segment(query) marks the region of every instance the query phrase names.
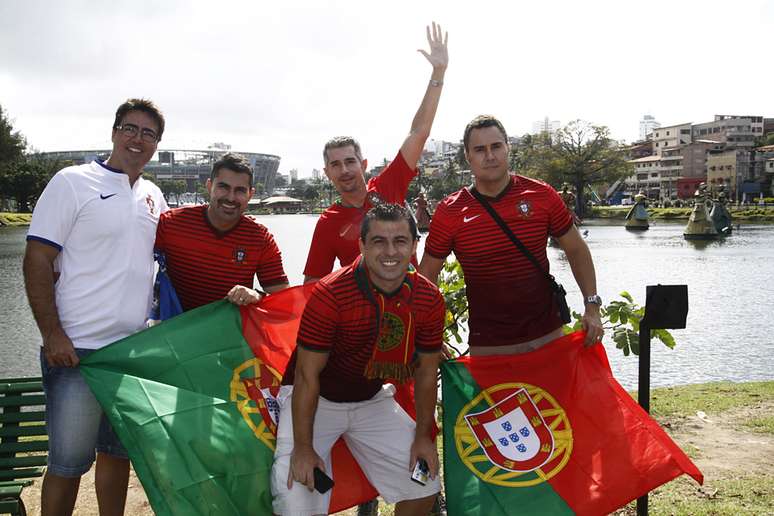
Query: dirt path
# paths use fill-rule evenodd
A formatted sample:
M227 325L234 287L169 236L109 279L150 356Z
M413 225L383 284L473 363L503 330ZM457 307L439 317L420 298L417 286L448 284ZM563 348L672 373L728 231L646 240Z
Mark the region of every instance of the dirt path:
M727 478L750 472L774 472L774 438L771 434L755 433L745 426L745 422L755 418L770 416L774 411L774 401L765 401L756 406L730 410L717 415L708 416L701 414L678 419L666 419L659 421L671 436L692 459L703 473L707 482L715 478Z
M766 401L757 406L731 410L718 415L707 416L696 414L686 417L662 418L659 422L684 451L690 456L705 476L705 486L696 488L697 496L714 496L713 483L718 480L739 477L751 472L774 472L774 435L755 433L744 426L745 422L757 417L770 416L774 411L774 402ZM77 516L98 516L93 469L83 477L75 514ZM140 483L132 471L125 514L129 516L149 516L154 515ZM24 499L30 516L39 516L40 480L24 491Z

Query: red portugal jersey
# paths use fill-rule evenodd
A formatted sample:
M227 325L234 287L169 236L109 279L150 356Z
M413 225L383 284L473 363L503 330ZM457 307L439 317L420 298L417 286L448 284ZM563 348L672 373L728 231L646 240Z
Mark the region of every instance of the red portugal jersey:
M369 379L363 373L373 353L377 335L377 309L358 285L355 276L355 264L351 264L319 280L305 308L301 321L298 336L298 345L315 352L324 352L329 354L327 363L320 375L320 395L331 401L340 402L364 401L373 397L379 390L384 382L381 378ZM437 352L441 349L445 310L445 304L437 287L421 275L415 274L409 297L403 301L410 303L414 324L414 349L419 352ZM296 357L294 352L284 376L283 384L293 384Z
M267 228L248 217L243 216L234 228L224 233L220 232L211 225L206 215L207 205L172 209L161 216L157 229L155 248L165 254L169 276L185 311L224 298L234 285L240 285L253 288L255 274L263 288L288 282L282 264L281 255L272 235Z
M376 177L370 179L367 185L368 194L364 204L361 208L343 206L340 202L335 203L322 213L316 225L304 271L305 276L320 278L333 271L335 259L338 259L341 267L352 263L360 253L358 244L361 223L367 211L380 202L404 204L409 183L417 173L408 165L399 151L394 160Z
M528 341L546 334L561 326L553 302L552 292L547 280L505 234L484 208L470 193L468 189L464 188L443 200L438 206L432 219L425 251L435 258L444 259L453 251L464 272L469 309L469 346L491 346L510 345ZM557 192L544 182L518 175L511 177L511 182L496 200L489 200L491 205L548 273L549 267L546 250L548 236L560 237L572 227L573 220Z

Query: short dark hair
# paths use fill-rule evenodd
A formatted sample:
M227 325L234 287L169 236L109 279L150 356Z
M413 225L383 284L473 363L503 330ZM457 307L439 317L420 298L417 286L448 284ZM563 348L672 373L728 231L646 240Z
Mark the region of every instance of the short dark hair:
M507 133L502 123L498 119L491 115L479 115L469 122L465 128L463 140L465 151L468 151L471 130L495 126L499 129L507 145L508 141Z
M226 153L221 156L213 165L211 173L211 180L215 179L221 169L228 169L238 173L243 173L248 175L251 188L253 183L253 171L249 163L245 157L237 153Z
M367 235L370 229L370 224L372 220L381 221L386 221L397 222L405 219L409 225L409 230L413 240L416 241L419 239L419 235L416 223L414 219L407 209L401 205L388 203L382 203L374 207L367 212L361 224L361 233L360 238L365 244Z
M357 158L362 162L362 153L360 145L357 140L349 136L338 136L331 139L325 144L323 152L324 162L327 166L328 160L328 153L329 149L346 147L349 146L353 146Z
M158 127L157 137L160 142L165 128L165 120L163 115L159 108L149 99L135 98L130 98L120 105L116 111L113 129L117 129L120 125L125 115L132 111L139 111L145 113L155 121Z

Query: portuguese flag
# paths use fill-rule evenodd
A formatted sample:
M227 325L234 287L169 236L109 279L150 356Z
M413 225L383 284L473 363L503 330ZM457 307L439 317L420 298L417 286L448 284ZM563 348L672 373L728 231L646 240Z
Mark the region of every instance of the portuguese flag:
M195 309L105 347L81 361L81 371L127 450L135 470L157 515L220 515L271 514L270 476L276 439L277 404L275 399L282 375L294 346L300 318L312 287L308 285L287 289L265 298L259 304L239 308L223 300ZM330 510L335 512L373 498L376 494L341 440L334 448L332 461L335 484Z
M587 348L583 346L584 333L577 332L558 339L531 353L515 356L467 357L442 364L444 457L445 488L449 515L511 515L607 514L685 472L702 484L702 473L656 423L613 378L603 346L599 343Z

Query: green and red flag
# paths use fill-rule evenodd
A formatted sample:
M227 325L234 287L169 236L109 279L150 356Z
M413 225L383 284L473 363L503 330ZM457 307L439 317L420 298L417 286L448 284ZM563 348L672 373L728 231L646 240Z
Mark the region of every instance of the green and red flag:
M700 471L659 426L614 379L602 344L584 348L584 333L577 332L558 339L536 351L516 356L467 357L442 364L443 398L444 473L448 512L450 516L500 515L521 514L527 515L606 514L686 472L701 484L704 478Z
M259 304L239 308L225 301L205 305L114 343L92 354L81 362L81 371L126 449L155 513L161 516L271 514L270 476L276 440L278 406L275 398L287 363L294 348L301 315L312 285L288 289L265 298ZM330 509L334 513L377 496L341 440L334 448L332 461L335 482Z

